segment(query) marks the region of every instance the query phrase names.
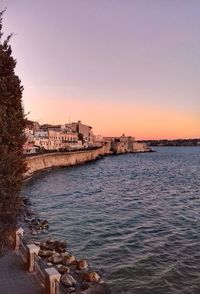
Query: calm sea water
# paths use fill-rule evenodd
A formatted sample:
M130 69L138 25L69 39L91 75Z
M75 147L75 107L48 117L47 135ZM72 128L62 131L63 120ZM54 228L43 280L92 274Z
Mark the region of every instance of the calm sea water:
M69 248L78 258L86 258L93 268L101 271L112 287L114 293L141 293L145 294L186 293L200 293L200 147L163 147L154 149L158 152L142 154L128 154L117 156L110 156L98 161L83 165L44 172L38 174L24 186L23 193L29 196L33 204L33 208L38 211L41 217L49 219L50 225L49 235L67 239Z

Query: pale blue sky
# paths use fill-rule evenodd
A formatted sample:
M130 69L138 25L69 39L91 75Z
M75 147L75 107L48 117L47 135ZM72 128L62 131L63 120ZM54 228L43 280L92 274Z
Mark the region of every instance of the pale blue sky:
M100 110L103 102L106 109L117 118L118 111L114 105L116 101L119 108L121 103L129 108L132 107L132 115L134 116L138 109L150 107L148 119L152 119L160 109L169 113L170 125L172 119L170 115L173 111L186 116L188 120L193 120L191 136L200 135L200 39L200 1L194 0L134 0L109 1L83 0L34 1L28 0L0 0L0 10L7 6L7 11L4 17L4 30L7 34L14 31L15 35L12 40L13 55L18 59L17 71L25 87L24 100L26 112L31 110L32 119L36 119L62 122L70 116L74 120L83 119L96 126L98 131L105 133L99 126L100 122L98 108L88 110L84 108L82 118L80 108L84 105L96 104ZM52 111L41 109L41 100L48 102L52 108L56 100L62 109L66 106L66 114L62 111L54 117ZM149 133L141 133L137 130L140 137L147 136ZM107 110L103 118L109 123ZM165 132L167 120L162 128L159 132ZM96 115L90 116L91 111L97 111ZM123 117L126 118L126 111L124 107ZM181 122L174 121L174 127ZM149 136L157 136L150 132ZM133 120L133 124L140 123ZM111 129L114 129L115 121ZM185 136L190 136L187 132Z

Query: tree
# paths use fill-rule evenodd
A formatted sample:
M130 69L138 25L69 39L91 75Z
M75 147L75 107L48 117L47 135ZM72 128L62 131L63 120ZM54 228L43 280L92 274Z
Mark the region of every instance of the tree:
M2 19L4 11L0 12L0 254L13 243L13 233L16 227L18 218L21 210L21 201L20 192L23 179L23 175L26 169L25 163L23 157L22 147L25 141L24 131L25 125L25 118L22 103L22 97L23 87L21 86L21 82L19 78L15 73L16 60L12 56L12 51L9 42L12 35L9 35L3 42L2 37L3 37L2 28Z

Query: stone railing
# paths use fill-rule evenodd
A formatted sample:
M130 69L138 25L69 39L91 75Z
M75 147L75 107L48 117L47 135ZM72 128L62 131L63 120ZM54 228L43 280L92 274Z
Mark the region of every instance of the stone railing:
M43 261L38 255L39 249L39 247L34 244L27 244L23 237L23 230L24 229L20 228L16 231L16 244L15 248L18 252L19 250L20 255L27 266L27 270L30 272L35 272L37 275L42 285L45 289L45 293L50 294L61 294L63 293L61 284L59 283L60 277L61 276L57 270L53 267L47 267Z

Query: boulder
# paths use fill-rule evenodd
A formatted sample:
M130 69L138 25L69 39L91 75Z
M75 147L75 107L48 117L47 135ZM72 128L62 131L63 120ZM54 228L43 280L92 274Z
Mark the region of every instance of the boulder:
M83 281L83 284L82 282L80 289L82 294L82 290L83 291L87 290L89 288L90 284L87 282ZM85 292L83 292L83 293L84 293Z
M54 243L55 249L57 252L62 253L66 252L66 249L67 245L66 241L58 240L57 239Z
M26 216L25 218L24 216L24 221L27 222L32 222L30 221L34 220L34 218L30 216Z
M31 229L31 235L37 235L38 233L38 231L34 229Z
M31 221L31 222L30 226L34 226L32 227L40 225L41 222L39 218L33 218Z
M73 264L75 260L75 257L72 255L67 255L63 257L63 265L67 266Z
M50 267L54 266L53 265L53 263L49 262L47 262L47 265Z
M63 264L58 264L54 266L56 269L57 271L62 265Z
M76 265L76 269L80 271L81 270L86 270L88 268L88 264L86 260L76 260L75 265Z
M57 247L56 250L58 253L65 253L66 251L66 249L61 247Z
M49 239L51 238L47 239L44 241L44 242L49 245L50 244L54 244L54 239Z
M55 249L54 242L50 242L49 240L45 241L44 241L40 243L40 248L43 250L49 250L53 251Z
M70 255L67 251L65 252L60 254L64 260L65 255L66 256L70 256Z
M54 264L58 264L62 263L62 257L59 253L55 253L49 257L48 261Z
M76 289L73 287L69 287L68 289L67 287L67 292L65 293L75 293Z
M95 282L97 283L101 281L101 277L97 274L99 273L93 272L85 272L84 274L83 272L81 276L84 281L91 282Z
M75 287L77 282L76 281L70 274L66 273L62 275L60 279L60 282L67 287Z
M38 241L33 241L33 242L36 246L40 246L40 242Z
M71 270L67 267L65 266L61 266L57 268L58 272L62 275L66 273L69 273L70 271Z
M23 197L22 199L23 203L27 206L30 206L31 205L31 201L27 198Z
M53 255L53 251L49 250L42 250L40 249L38 253L39 256L45 258L49 257Z
M45 220L41 222L41 225L42 229L48 229L49 227L48 221L46 220Z

